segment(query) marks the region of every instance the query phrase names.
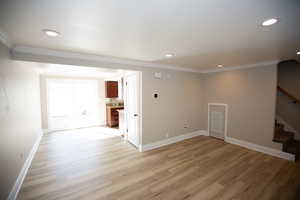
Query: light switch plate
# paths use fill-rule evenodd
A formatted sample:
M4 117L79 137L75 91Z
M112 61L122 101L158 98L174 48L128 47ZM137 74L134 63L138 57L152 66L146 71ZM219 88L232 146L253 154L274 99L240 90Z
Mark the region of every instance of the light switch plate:
M162 79L162 73L160 72L155 72L154 75L155 78L158 79Z

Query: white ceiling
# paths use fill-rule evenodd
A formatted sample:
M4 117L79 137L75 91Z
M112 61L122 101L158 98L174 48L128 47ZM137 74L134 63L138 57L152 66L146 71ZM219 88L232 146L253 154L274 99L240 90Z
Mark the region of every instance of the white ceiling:
M0 11L0 27L10 38L15 45L23 45L82 53L117 57L190 68L195 70L214 69L218 63L227 66L238 66L270 61L297 58L296 51L300 49L300 0L237 0L233 1L227 0L150 0L146 1L138 0L47 0L1 0ZM49 38L42 33L40 29L53 29L58 31L63 35L58 38ZM272 17L279 17L279 23L269 27L262 27L261 22ZM165 59L165 53L173 53L176 57Z

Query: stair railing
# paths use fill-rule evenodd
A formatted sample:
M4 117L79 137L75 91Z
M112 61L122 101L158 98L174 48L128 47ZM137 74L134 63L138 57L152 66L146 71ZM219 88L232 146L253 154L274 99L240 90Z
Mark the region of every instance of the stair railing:
M300 106L300 100L298 99L294 96L288 92L284 89L279 86L277 86L278 91L279 91L288 97L294 102L292 103L299 104Z

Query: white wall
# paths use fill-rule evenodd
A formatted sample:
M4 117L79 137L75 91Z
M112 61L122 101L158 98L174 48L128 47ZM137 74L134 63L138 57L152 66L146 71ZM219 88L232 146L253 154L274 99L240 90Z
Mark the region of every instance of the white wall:
M172 137L204 129L204 125L201 118L203 111L203 84L199 74L167 70L144 69L142 72L142 88L143 92L142 96L143 100L143 134L142 143L147 144L166 139L166 134ZM162 80L154 78L154 72L161 72L163 76ZM153 93L158 93L158 99L153 98Z
M277 65L270 65L272 66L258 67L254 68L214 73L204 75L205 93L205 107L204 118L206 128L207 126L207 106L208 103L221 103L228 104L228 136L240 140L249 142L263 146L281 150L281 145L277 143L272 142L274 133L276 96L277 76Z
M0 144L0 199L5 199L11 190L24 163L36 140L41 132L41 118L39 84L39 75L33 67L32 63L21 62L17 61L12 61L9 54L9 49L0 43L0 74L1 78L0 87L1 88L0 95Z

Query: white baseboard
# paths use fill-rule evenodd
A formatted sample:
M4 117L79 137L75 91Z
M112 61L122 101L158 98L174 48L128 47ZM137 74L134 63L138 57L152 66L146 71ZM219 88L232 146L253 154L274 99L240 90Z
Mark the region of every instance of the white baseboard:
M47 134L51 132L51 130L47 129L42 129L43 134Z
M229 137L226 137L225 141L231 144L239 145L248 149L264 153L273 156L288 160L294 160L295 156L292 154L287 153L282 151L267 147L244 141ZM199 136L209 136L209 133L205 130L200 130L194 132L174 137L163 140L156 142L144 145L140 145L139 147L139 151L142 152L148 151L154 149L164 146L182 141L191 138Z
M200 130L200 135L206 136L210 136L209 135L208 131L204 130Z
M287 153L283 152L282 151L267 147L263 146L248 142L244 141L229 137L226 137L225 141L229 143L241 146L246 148L252 150L260 152L273 156L288 160L295 160L295 156L292 154Z
M198 131L197 131L190 133L174 137L166 139L156 142L144 145L140 145L139 147L139 151L142 152L148 151L154 149L171 144L175 143L191 138L203 135L203 136L207 136L208 135L207 131L200 130Z
M17 196L21 188L23 182L25 178L32 161L37 150L39 146L43 133L44 132L40 131L38 137L35 142L24 164L21 170L13 187L7 199L8 200L13 200L17 199Z

